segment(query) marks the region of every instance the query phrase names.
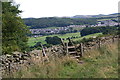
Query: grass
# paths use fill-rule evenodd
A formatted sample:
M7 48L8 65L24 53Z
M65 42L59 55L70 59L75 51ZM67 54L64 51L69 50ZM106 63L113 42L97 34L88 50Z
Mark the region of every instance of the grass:
M81 30L85 28L86 27L73 27L73 30Z
M71 40L76 41L78 41L84 38L90 38L91 36L95 36L102 35L102 33L98 33L89 35L82 37L80 37L80 32L75 32L77 33L69 33L61 35L62 34L57 34L45 36L34 38L35 37L30 37L28 41L28 45L30 46L34 46L37 42L41 42L42 44L46 44L46 40L45 42L46 37L50 37L57 36L61 38L66 38L74 36L72 37L79 37ZM67 42L67 40L64 41Z
M51 56L50 60L51 61L44 64L38 63L40 64L36 63L34 65L27 68L22 67L24 68L22 70L15 73L14 73L11 77L18 78L118 78L118 48L117 43L111 43L113 44L106 45L101 47L101 48L89 50L88 52L85 52L83 57L79 59L84 63L76 63L78 62L74 59L70 58L66 56L65 56L61 58L55 57L56 56ZM6 77L10 77L11 76L4 76Z
M85 36L78 38L72 40L74 41L78 41L84 39L82 38L87 38L87 39L91 37L96 36L96 37L100 35L102 35L102 33L94 33L96 34L92 34Z
M108 19L99 19L96 21L103 21L108 20L115 19L117 18L110 18Z
M61 35L62 34L57 34L45 36L34 38L35 37L30 37L28 43L29 46L33 46L37 43L35 42L41 42L42 44L46 44L46 40L45 42L46 37L50 37L57 36L61 38L66 38L74 36L76 37L80 37L80 32L76 32L78 33L69 33Z
M99 49L88 51L90 52L86 52L83 59L85 63L84 68L83 65L81 70L77 70L79 71L74 75L72 76L76 78L80 77L85 78L85 77L90 78L118 78L118 52L117 43L116 45L112 44L109 45L105 46L104 46Z

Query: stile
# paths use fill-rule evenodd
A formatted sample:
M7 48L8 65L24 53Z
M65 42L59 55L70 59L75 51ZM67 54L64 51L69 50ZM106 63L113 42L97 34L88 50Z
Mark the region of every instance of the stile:
M80 55L82 58L83 54L83 43L80 43Z

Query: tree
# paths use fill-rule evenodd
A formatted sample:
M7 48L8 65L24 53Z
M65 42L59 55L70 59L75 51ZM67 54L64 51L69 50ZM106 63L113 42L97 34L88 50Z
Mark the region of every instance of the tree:
M55 37L46 37L46 40L44 40L48 43L46 44L51 44L56 45L61 43L61 39L57 36L53 36Z
M95 27L88 27L81 30L81 36L85 36L90 34L99 33L101 32L99 28Z
M108 26L104 27L91 27L85 28L81 30L81 36L85 36L90 34L99 33L107 34L108 36L108 34L111 35L118 33L117 32L117 27L113 26Z
M79 31L77 30L72 31L75 33Z
M59 33L62 34L66 34L68 32L64 31L60 31Z
M23 22L20 16L19 17L19 13L23 12L19 10L18 9L19 5L15 5L11 2L3 2L2 5L2 23L3 21L2 26L2 48L3 54L7 54L12 52L15 51L26 51L24 50L28 49L27 42L28 40L27 35L29 32L27 27Z

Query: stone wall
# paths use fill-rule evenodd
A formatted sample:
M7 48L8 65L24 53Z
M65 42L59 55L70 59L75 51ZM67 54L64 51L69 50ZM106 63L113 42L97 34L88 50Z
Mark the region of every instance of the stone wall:
M1 62L0 67L1 65L0 69L0 73L1 71L4 75L6 73L10 74L12 72L17 71L23 68L22 67L22 66L26 66L31 65L37 62L41 63L44 62L44 58L41 50L35 50L33 51L32 51L28 53L14 52L13 55L4 55L0 56L0 60ZM110 36L108 37L103 37L97 38L93 38L93 40L89 42L83 43L83 47L82 48L84 49L80 49L80 44L76 45L76 47L78 51L78 52L82 52L79 50L83 50L83 52L88 50L90 49L97 48L103 45L112 43L118 41L118 37L120 36L116 36L112 37L114 36ZM55 56L57 55L58 57L58 54L64 54L66 53L65 49L66 50L63 46L59 45L61 46L54 46L51 48L45 49L46 54L48 57L46 58L50 58L50 56Z

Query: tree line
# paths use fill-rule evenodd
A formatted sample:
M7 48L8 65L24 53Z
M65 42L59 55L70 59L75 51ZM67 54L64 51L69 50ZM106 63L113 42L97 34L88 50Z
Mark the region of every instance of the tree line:
M34 29L42 28L53 27L63 27L71 25L93 25L97 24L97 20L94 18L80 19L82 18L63 18L53 17L50 17L46 18L29 18L23 19L25 23L27 26L32 26L29 28Z
M104 26L106 27L102 26L104 27L89 27L82 29L80 33L81 33L81 36L84 36L92 34L97 33L109 34L110 35L117 34L118 30L118 26Z

